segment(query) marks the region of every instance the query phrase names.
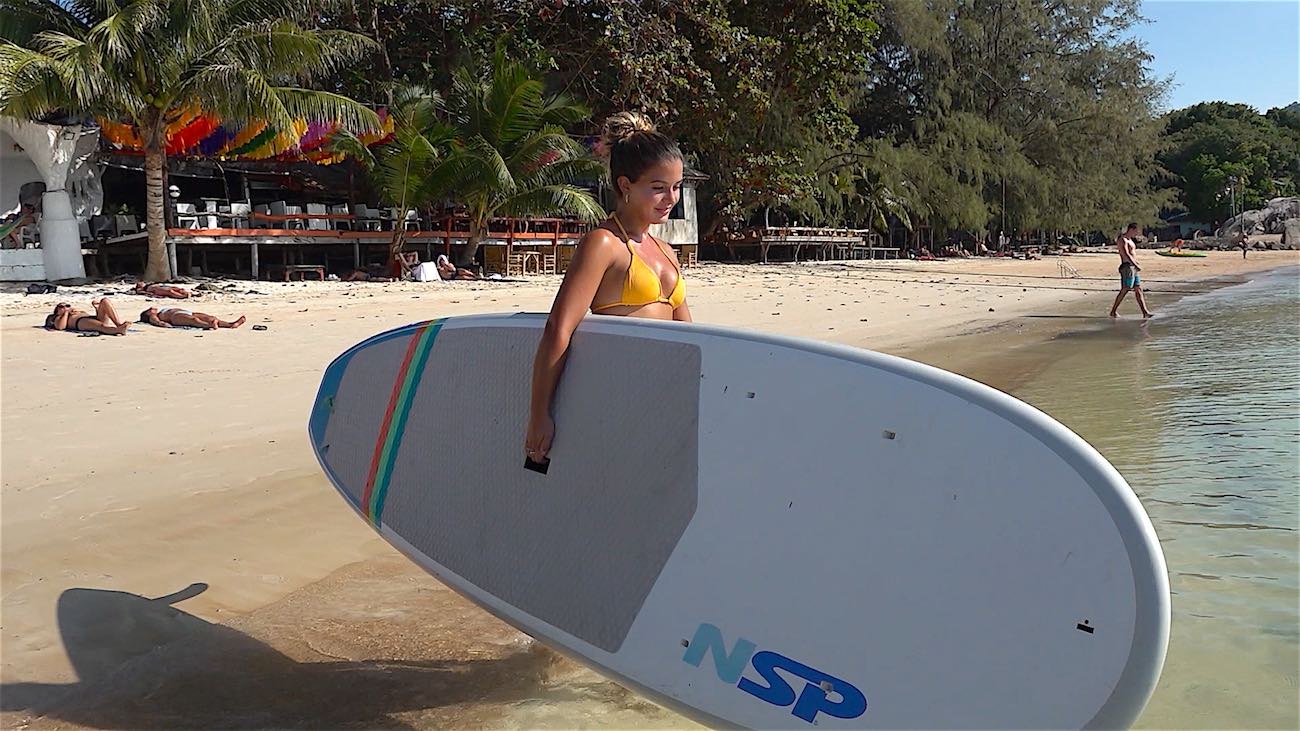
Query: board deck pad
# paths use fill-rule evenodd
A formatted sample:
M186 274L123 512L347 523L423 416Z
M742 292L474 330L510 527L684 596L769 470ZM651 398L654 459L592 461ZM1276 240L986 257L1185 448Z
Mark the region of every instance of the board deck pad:
M545 315L485 315L427 321L380 334L346 351L326 369L308 429L320 463L338 491L384 538L439 579L507 622L634 689L705 724L762 728L1039 728L1124 726L1134 722L1158 680L1168 636L1169 596L1163 556L1148 517L1122 477L1086 443L1047 416L993 389L927 366L851 348L710 327L588 317L575 333L555 400L556 439L545 471L526 468L523 448L533 362Z

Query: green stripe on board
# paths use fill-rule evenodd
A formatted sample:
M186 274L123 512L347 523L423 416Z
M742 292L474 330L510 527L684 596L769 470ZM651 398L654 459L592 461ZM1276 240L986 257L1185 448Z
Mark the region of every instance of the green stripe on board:
M412 403L437 334L444 320L431 321L416 337L420 339L413 357L405 373L400 375L402 385L391 420L386 426L386 433L369 506L369 513L372 524L378 527L381 521L384 503L396 458L400 450L401 442Z

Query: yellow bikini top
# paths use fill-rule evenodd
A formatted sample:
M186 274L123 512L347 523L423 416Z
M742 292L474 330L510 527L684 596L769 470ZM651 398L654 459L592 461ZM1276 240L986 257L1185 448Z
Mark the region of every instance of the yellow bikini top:
M616 214L611 214L612 220L617 224L631 255L631 260L623 286L621 296L618 301L592 306L593 312L618 306L627 306L638 307L654 303L668 303L675 309L686 300L685 284L679 267L674 263L677 273L677 281L671 293L665 299L660 278L642 258L637 255L631 240ZM658 241L651 237L651 241Z

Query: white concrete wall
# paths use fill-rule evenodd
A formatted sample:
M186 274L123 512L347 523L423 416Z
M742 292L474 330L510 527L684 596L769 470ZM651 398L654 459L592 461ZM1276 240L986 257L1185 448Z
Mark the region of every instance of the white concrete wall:
M671 219L664 223L651 226L650 233L674 246L699 244L699 226L696 205L696 190L694 185L683 185L682 192L683 211L685 218L681 219Z
M26 153L20 149L15 149L17 143L6 133L0 130L0 215L5 215L19 209L18 197L21 186L29 182L39 182L43 180L41 174Z
M38 249L0 249L0 281L12 282L17 281L42 281L46 279L42 251Z

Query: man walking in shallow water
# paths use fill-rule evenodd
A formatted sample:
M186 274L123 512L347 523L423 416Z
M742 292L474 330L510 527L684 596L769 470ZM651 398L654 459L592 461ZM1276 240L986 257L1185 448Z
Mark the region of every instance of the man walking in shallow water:
M1116 317L1118 308L1128 292L1132 290L1144 318L1150 318L1152 314L1147 307L1141 287L1141 281L1138 273L1140 269L1134 258L1136 247L1134 239L1138 234L1138 224L1134 222L1129 224L1126 230L1117 236L1116 243L1121 262L1119 268L1121 283L1121 288L1115 299L1109 314L1112 318Z

